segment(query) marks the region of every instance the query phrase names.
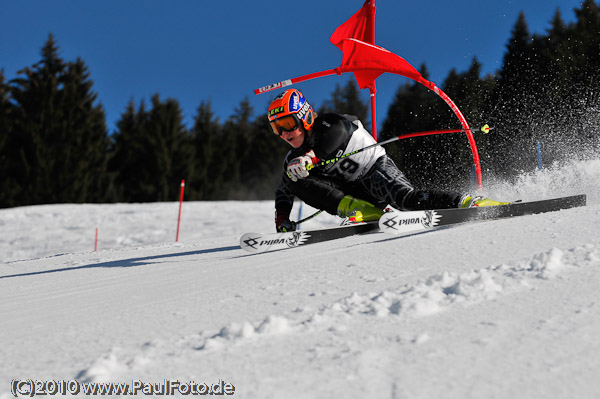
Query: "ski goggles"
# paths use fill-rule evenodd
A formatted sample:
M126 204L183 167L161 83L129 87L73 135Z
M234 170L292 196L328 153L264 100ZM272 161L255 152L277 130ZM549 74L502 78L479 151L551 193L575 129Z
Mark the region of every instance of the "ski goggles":
M290 132L296 130L299 126L299 122L298 118L294 115L289 115L276 119L270 122L270 125L273 132L274 133L280 136L285 132Z

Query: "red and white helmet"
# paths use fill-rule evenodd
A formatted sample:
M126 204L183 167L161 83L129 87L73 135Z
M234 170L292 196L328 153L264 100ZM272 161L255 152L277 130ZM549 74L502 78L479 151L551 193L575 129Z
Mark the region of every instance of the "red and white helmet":
M311 130L313 125L316 114L313 109L304 96L298 89L289 89L278 95L271 103L268 109L268 117L271 128L276 135L281 135L283 131L292 131L302 124L306 131Z

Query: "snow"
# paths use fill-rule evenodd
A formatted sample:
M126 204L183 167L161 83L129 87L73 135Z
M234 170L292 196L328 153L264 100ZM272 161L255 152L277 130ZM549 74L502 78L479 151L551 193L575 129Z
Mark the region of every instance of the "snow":
M235 386L234 397L249 398L576 398L600 398L600 268L600 160L586 160L524 174L516 184L486 182L486 194L498 199L528 200L587 193L588 206L539 215L470 224L400 237L374 233L289 250L253 255L239 249L238 238L247 231L273 231L273 202L184 202L179 243L175 241L179 203L30 206L0 210L0 399L10 398L13 379L130 383L161 383L167 380ZM306 229L336 224L335 217L320 215L302 226ZM93 251L96 227L98 231L98 251ZM304 205L303 217L314 211Z

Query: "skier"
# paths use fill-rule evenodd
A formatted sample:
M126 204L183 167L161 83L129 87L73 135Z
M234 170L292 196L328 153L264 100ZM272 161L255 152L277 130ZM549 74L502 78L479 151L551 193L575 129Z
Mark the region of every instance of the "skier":
M268 118L271 130L292 147L285 158L283 174L276 192L275 205L276 211L275 224L278 232L294 231L297 225L289 218L295 196L310 206L344 218L351 218L356 222L377 220L383 213L383 209L388 205L400 210L417 210L505 205L509 203L495 201L484 197L434 189L416 190L381 146L376 146L328 165L312 168L317 161L335 158L374 144L374 140L355 116L329 113L318 116L300 91L296 89L289 89L276 96L268 108Z

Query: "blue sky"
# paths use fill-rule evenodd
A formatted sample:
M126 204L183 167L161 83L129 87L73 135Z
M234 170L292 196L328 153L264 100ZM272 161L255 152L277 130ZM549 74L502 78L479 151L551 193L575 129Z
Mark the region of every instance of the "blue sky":
M308 0L291 2L270 0L237 1L221 0L32 0L28 1L0 0L0 66L8 80L15 78L18 70L39 61L41 49L50 32L54 34L63 60L74 60L80 56L89 68L94 90L105 109L110 132L131 99L138 105L143 99L147 104L153 94L177 99L182 107L186 123L189 127L201 101L210 101L216 115L222 122L230 117L243 99L249 98L256 115L263 113L276 92L254 95L253 90L271 83L339 66L342 52L328 41L331 33L362 6L364 0ZM575 21L574 8L579 6L579 0L376 0L375 43L401 56L418 69L425 62L430 72L430 80L441 86L451 69L466 70L475 56L481 61L485 73L496 71L501 65L507 42L520 11L524 11L531 33L546 33L556 9L560 9L566 22ZM316 107L329 98L337 84L345 84L352 74L321 78L296 85ZM377 100L378 120L380 126L396 91L407 79L385 73L377 81Z

